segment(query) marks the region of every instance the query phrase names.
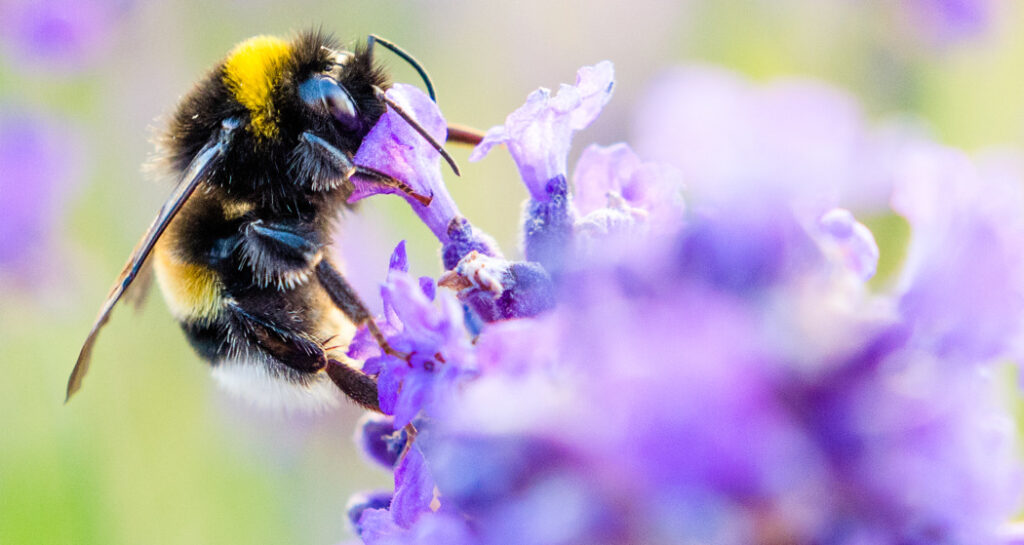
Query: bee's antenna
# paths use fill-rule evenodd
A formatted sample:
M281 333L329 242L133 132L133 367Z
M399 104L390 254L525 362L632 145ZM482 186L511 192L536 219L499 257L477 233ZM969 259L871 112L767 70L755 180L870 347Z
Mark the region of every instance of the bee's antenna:
M372 59L373 46L378 43L388 49L411 65L420 75L427 89L427 92L433 102L437 102L433 85L427 72L415 58L395 44L374 34L369 34L367 42L367 49Z
M393 100L386 96L385 92L378 87L374 86L374 92L377 99L385 103L409 124L414 129L442 156L452 169L456 176L460 176L460 171L456 162L437 140L436 140L413 118Z

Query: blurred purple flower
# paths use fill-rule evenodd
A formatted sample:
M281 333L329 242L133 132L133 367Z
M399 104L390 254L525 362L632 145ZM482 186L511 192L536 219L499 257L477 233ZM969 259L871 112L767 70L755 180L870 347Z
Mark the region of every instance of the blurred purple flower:
M910 23L918 33L931 40L940 43L950 43L978 36L988 29L996 19L996 3L991 0L911 0L904 5Z
M862 200L866 191L875 199L866 205L876 208L884 205L888 196L884 174L876 173L871 167L882 158L875 156L873 137L866 130L857 101L843 92L812 80L784 79L757 86L734 72L712 66L692 65L670 71L659 78L641 101L634 127L635 147L645 159L667 163L681 169L691 201L738 198L756 186L759 192L790 202L803 214L813 218L836 206L850 206L851 193Z
M833 259L841 263L850 271L863 281L867 281L876 273L879 256L879 249L872 233L867 227L857 221L848 210L837 208L822 215L818 221L818 239L825 252L833 255Z
M410 528L403 528L394 522L387 510L366 510L360 524L363 529L359 535L366 545L471 545L477 542L469 530L465 521L460 517L442 513L435 513L430 516L422 517Z
M80 151L74 139L67 129L42 116L28 113L13 113L9 110L0 110L0 214L0 271L10 272L27 280L53 263L47 256L55 251L56 237L62 221L63 209L77 182L76 171Z
M4 0L0 5L0 35L6 49L18 61L34 69L56 71L82 68L94 60L110 45L113 24L129 3L106 0Z
M596 243L610 235L630 236L643 234L642 229L652 228L658 233L673 232L683 220L682 184L677 172L664 165L643 162L626 144L620 143L607 147L592 145L585 149L573 172L573 203L581 217L576 223L577 237L582 235Z
M911 224L912 235L901 282L900 309L906 319L915 326L918 339L943 358L972 361L992 359L1006 353L1022 334L1024 303L1024 218L1021 214L1024 203L1020 178L1007 178L995 172L980 176L976 166L962 153L933 146L923 146L907 156L898 173L892 207Z
M435 497L435 484L429 468L425 464L420 446L413 446L395 469L395 494L384 503L385 494L381 494L374 505L370 501L350 502L349 517L357 516L355 527L360 538L368 545L393 545L406 544L431 545L436 544L457 545L474 543L467 525L460 517L452 516L446 512L438 512Z
M437 416L428 455L444 503L470 515L484 543L501 543L504 535L566 537L536 543L603 543L670 542L682 535L699 542L848 542L839 536L872 535L881 542L985 542L1014 511L1021 483L1010 419L989 393L995 384L980 372L944 367L938 355L907 344L909 327L873 313L866 300L851 306L820 305L846 289L810 236L795 227L774 231L773 263L764 269L759 232L785 215L763 213L761 227L716 234L747 214L746 206L720 210L721 220L698 219L684 230L683 245L695 243L688 233L700 232L701 247L719 247L694 253L658 252L648 245L607 266L586 265L565 277L553 315L542 321L519 321L519 327L487 330L489 349L478 353L483 374ZM815 358L799 360L779 337L814 345L802 323L845 324L846 330ZM773 271L720 280L723 254L736 266ZM525 507L563 503L579 513L542 515ZM795 287L818 305L806 306L792 295ZM608 505L630 505L628 510L607 511ZM558 456L536 445L557 445ZM511 342L494 342L511 333Z

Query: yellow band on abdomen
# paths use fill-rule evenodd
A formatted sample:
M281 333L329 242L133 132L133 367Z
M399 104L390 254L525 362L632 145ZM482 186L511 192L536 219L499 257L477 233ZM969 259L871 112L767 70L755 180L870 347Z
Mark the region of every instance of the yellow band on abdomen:
M214 320L223 308L224 301L223 286L216 272L210 268L197 264L184 262L174 256L168 245L161 240L152 251L153 264L159 285L172 315L178 320L191 322Z

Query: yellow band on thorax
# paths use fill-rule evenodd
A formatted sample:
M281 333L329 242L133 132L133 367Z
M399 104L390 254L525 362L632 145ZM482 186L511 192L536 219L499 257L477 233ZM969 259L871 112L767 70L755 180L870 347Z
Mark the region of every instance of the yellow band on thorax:
M224 65L223 80L225 84L239 102L250 111L252 131L259 137L268 138L276 136L278 132L277 115L272 99L272 91L279 82L284 70L286 60L290 53L290 46L286 41L270 36L257 36L240 43L230 52Z

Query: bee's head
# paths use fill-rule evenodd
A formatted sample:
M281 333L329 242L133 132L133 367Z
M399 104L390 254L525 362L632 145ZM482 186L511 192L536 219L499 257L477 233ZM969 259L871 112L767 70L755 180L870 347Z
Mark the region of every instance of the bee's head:
M365 136L386 109L373 90L388 87L387 79L366 50L344 51L333 39L318 32L304 32L291 41L265 36L254 37L237 45L179 104L164 143L173 167L181 172L209 140L214 138L223 121L234 118L240 122L240 130L225 153L223 164L209 181L238 196L268 195L271 200L279 196L328 191L340 186L348 173L344 162L353 156Z

